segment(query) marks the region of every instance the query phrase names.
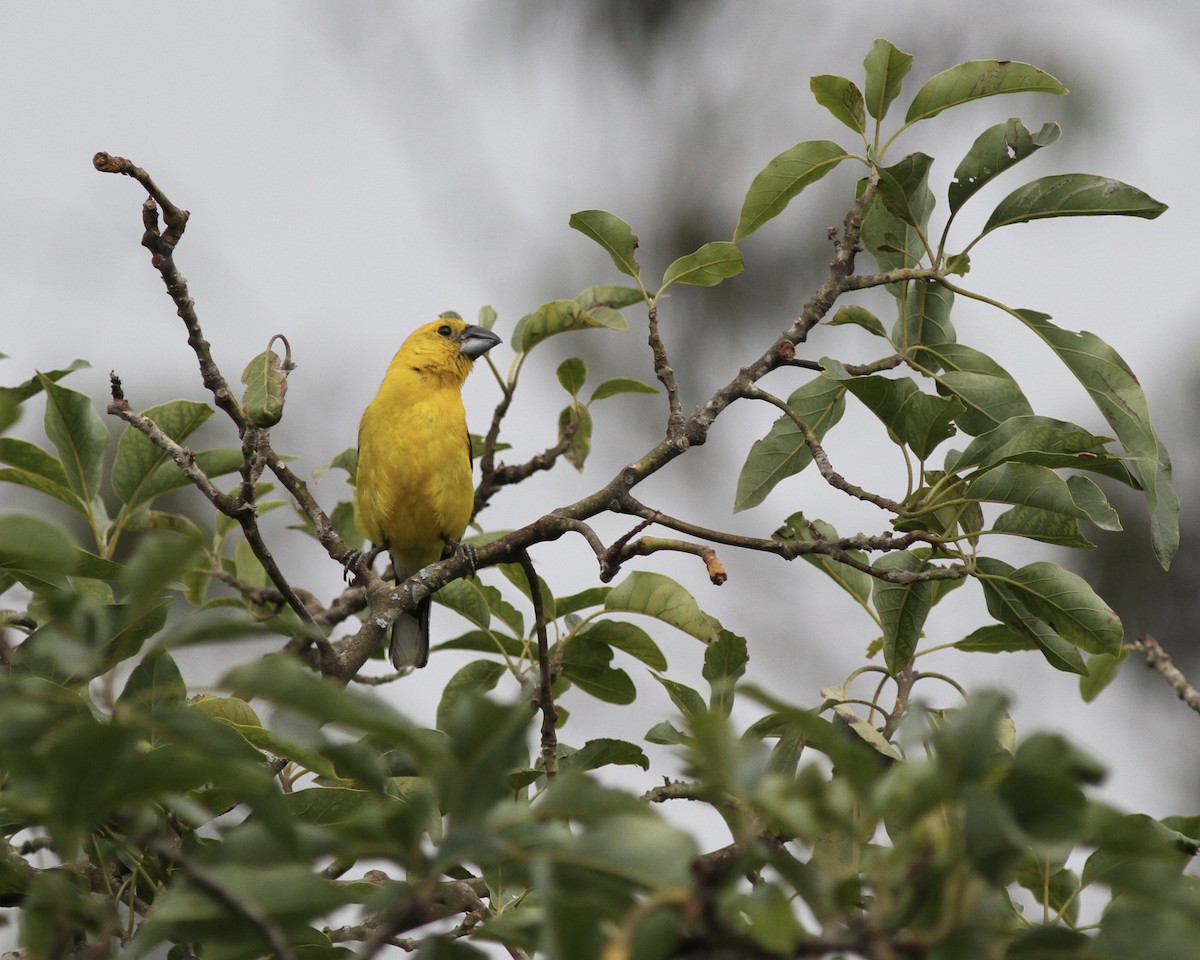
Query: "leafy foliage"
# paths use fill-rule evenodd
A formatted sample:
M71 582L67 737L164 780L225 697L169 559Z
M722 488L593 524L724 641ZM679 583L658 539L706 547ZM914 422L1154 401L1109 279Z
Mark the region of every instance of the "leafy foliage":
M239 403L216 368L193 312L185 281L173 270L185 218L160 196L168 233L147 238L205 373L216 404L232 420L238 442L199 452L183 445L215 410L181 399L136 412L115 383L110 412L128 424L114 446L107 423L87 396L59 382L80 364L0 389L0 430L43 403L45 445L0 436L0 479L45 495L44 515L0 514L0 588L14 608L3 612L4 670L0 672L0 899L20 908L23 946L32 957L142 955L171 945L173 956L370 957L389 942L424 956L484 957L477 944L501 944L514 957L641 959L693 956L1186 957L1200 932L1200 891L1183 869L1200 846L1200 819L1122 814L1094 797L1105 770L1063 738L1038 732L1018 737L1001 696L975 691L954 709L918 709L911 693L927 681L955 682L924 670L925 625L950 590L972 583L993 619L951 645L961 656L1036 650L1052 668L1081 676L1081 695L1092 700L1126 659L1123 629L1115 612L1080 577L1045 559L1014 567L989 552L995 536L1086 548L1085 525L1119 530L1120 518L1089 473L1144 492L1156 556L1165 568L1178 546L1178 498L1139 383L1111 345L1055 325L1044 314L998 304L959 281L969 270L969 252L991 230L1051 216L1158 215L1165 207L1136 189L1102 177L1060 175L1020 186L996 207L979 235L949 247L956 214L990 181L1059 138L1059 127L1010 119L983 131L946 190L948 217L935 228L934 160L921 152L884 162L900 131L969 101L1019 91L1065 93L1059 80L1028 64L989 60L960 64L928 79L909 104L903 124L888 135L882 126L902 91L913 57L878 39L864 62L863 86L832 74L812 79L819 103L862 141L854 146L809 139L779 154L750 183L731 240L714 240L678 257L657 282L644 277L632 226L611 212L580 211L568 224L600 247L634 285L597 284L568 299L549 300L513 324L506 372L492 367L500 396L488 435L472 439L481 470L476 509L505 487L564 461L582 470L592 445L594 406L609 399L644 402L657 388L629 376L604 380L589 390L587 361L578 355L558 364L556 379L568 397L553 441L522 464L497 462L506 414L535 348L551 335L629 329L623 310L646 309L656 373L669 407L665 438L590 496L510 532L479 531L476 565L455 556L393 588L352 553L363 546L349 498L326 514L270 444L270 428L284 416L289 360L268 349L246 364ZM811 182L856 164L862 179L846 185L850 214L826 285L789 332L688 418L658 330L659 297L674 283L713 287L744 269L739 242L783 213ZM744 680L756 644L704 611L697 597L657 570L623 571L626 562L665 550L696 557L719 585L726 577L713 543L802 558L847 594L880 637L842 685L781 700ZM840 535L830 523L793 511L769 538L709 530L638 503L630 492L639 482L704 441L708 427L734 401L767 400L781 415L749 450L739 478L734 511L764 507L814 473L839 492L881 510L883 532ZM468 627L437 648L478 655L446 680L432 728L349 684L376 655L388 620L437 589L436 600ZM970 298L1033 331L1085 387L1116 437L1035 412L1015 377L982 351L959 342L951 315ZM824 448L848 404L862 405L907 467L901 490L870 490L838 474ZM257 521L273 509L293 510L300 527L359 582L328 604L295 590ZM279 639L275 653L227 673L216 692L195 693L174 658L185 644L232 644L249 636ZM556 595L558 577L534 569L527 548L580 533L599 559L602 586ZM815 324L855 325L886 357L865 363L796 357ZM607 736L571 743L571 712L607 715L642 698L643 743ZM716 811L729 835L727 845L702 849L700 838L659 812L662 804L692 800ZM195 486L214 509L212 522L163 509L163 497ZM862 289L882 287L894 305L889 324L861 305L836 302ZM609 545L588 524L604 511L636 525ZM640 780L669 748L682 778ZM698 663L704 690L671 675L669 660ZM786 399L759 386L766 373L793 377ZM121 158L97 157L97 167L148 180ZM349 450L332 462L355 482L356 456ZM861 244L877 273L854 272ZM489 306L478 315L488 329L504 326ZM542 717L538 747L531 746L531 714ZM224 492L212 481L236 472L237 486Z

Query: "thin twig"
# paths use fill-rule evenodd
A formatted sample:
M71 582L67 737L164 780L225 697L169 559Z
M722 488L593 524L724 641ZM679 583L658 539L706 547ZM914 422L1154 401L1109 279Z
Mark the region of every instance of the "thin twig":
M644 537L623 546L620 551L621 562L633 556L647 556L660 551L668 551L684 553L696 556L703 560L711 583L716 586L723 585L728 578L726 569L711 546L682 540L651 537Z
M143 206L143 221L145 228L142 243L152 254L152 265L157 269L188 332L188 341L199 362L203 385L212 393L215 403L237 424L240 435L247 421L229 386L212 357L211 346L203 336L195 310L195 304L189 293L187 281L174 265L173 251L181 238L190 213L175 206L157 186L145 171L126 159L101 152L94 156L93 165L100 172L122 174L137 180L150 196ZM157 222L158 207L162 209L167 229L159 234Z
M848 551L887 552L906 549L917 543L939 544L940 539L927 532L917 531L894 537L890 531L880 535L857 534L833 540L812 539L762 538L739 535L704 527L670 516L641 503L629 493L619 495L619 509L624 513L653 519L655 523L691 536L744 549L774 554L788 560L807 555L825 555L879 579L899 583L911 583L925 580L960 579L970 574L963 566L934 567L921 571L886 570L873 567L852 556Z
M899 515L906 515L906 509L897 502L877 494L872 493L848 481L832 467L828 457L815 432L808 423L804 420L784 401L754 385L749 385L744 394L748 399L761 400L771 404L781 410L799 429L822 476L830 485L854 497Z
M672 439L680 434L684 421L677 382L674 371L669 362L664 344L659 331L656 301L651 301L648 310L648 342L652 352L655 374L663 385L668 399L669 411L667 426L667 436Z
M1174 664L1170 656L1154 637L1148 634L1143 634L1134 642L1134 646L1142 653L1148 666L1157 671L1172 687L1179 698L1192 710L1200 715L1200 692Z
M547 778L554 778L558 770L556 727L558 720L558 714L553 699L552 686L554 678L551 667L544 608L539 579L528 552L522 549L518 556L518 561L526 577L534 610L538 640L539 686L535 704L542 714L541 737L541 755Z

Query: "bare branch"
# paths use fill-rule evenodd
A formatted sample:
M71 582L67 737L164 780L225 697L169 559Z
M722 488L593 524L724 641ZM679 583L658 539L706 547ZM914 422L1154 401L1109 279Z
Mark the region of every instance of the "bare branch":
M540 710L543 717L541 729L541 755L547 778L554 778L558 770L556 726L558 721L558 714L554 704L552 687L555 677L551 666L543 600L538 576L527 551L522 549L517 558L526 577L534 610L538 640L539 686L535 701L536 708Z
M669 411L667 426L667 437L679 436L684 421L676 378L667 356L665 347L659 331L656 300L649 304L648 317L648 343L652 350L655 374L663 385L668 399Z
M1179 698L1194 712L1200 713L1200 692L1174 664L1170 656L1154 637L1148 634L1142 634L1134 643L1135 648L1139 650L1145 658L1147 665L1157 671L1172 687Z
M622 547L619 552L621 562L634 556L647 556L660 551L668 551L684 553L696 556L704 561L710 580L717 587L726 582L728 577L724 566L711 546L682 540L644 537Z
M150 196L143 208L144 233L142 243L152 254L151 263L159 272L170 296L188 332L188 341L198 359L203 383L212 394L215 402L237 425L240 434L248 421L212 357L210 345L202 334L186 279L177 269L173 260L173 252L185 229L189 213L175 206L156 185L146 172L126 159L99 152L93 159L94 168L102 172L121 174L132 177L140 183ZM157 224L157 211L161 206L168 229L160 235Z

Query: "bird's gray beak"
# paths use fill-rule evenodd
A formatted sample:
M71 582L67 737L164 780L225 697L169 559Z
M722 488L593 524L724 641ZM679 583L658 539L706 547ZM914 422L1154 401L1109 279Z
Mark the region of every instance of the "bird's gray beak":
M476 359L501 342L501 338L491 331L477 325L469 325L455 339L461 353L472 360Z

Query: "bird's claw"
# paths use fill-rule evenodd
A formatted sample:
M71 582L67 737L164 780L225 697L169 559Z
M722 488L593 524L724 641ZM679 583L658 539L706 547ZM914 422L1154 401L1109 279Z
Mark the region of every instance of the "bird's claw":
M343 556L341 562L344 568L343 574L345 582L350 582L358 576L353 568L357 567L362 560L364 555L360 550L352 548Z
M478 551L477 547L471 544L459 542L448 538L445 541L448 548L450 556L458 555L463 557L468 564L472 575L477 574L478 564Z

